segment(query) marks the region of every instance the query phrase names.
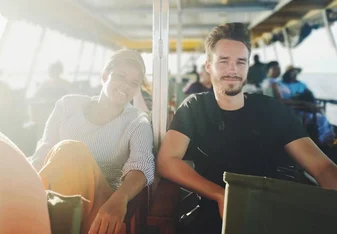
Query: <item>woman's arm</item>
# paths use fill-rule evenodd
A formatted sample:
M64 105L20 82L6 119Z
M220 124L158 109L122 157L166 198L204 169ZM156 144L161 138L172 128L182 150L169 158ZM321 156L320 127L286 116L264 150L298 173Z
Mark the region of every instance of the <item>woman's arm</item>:
M38 142L37 148L32 158L32 164L37 171L39 171L43 166L45 157L46 157L50 149L56 144L60 141L60 135L59 130L63 113L63 99L61 99L56 102L54 109L48 119L45 127L42 139Z
M127 203L131 200L139 193L140 193L145 186L151 184L154 178L154 157L152 153L153 143L153 139L152 130L149 122L145 116L135 120L138 122L137 125L131 134L130 141L130 155L126 163L123 168L123 175L122 177L123 181L121 185L109 198L100 209L89 231L90 234L105 233L119 233L127 211Z

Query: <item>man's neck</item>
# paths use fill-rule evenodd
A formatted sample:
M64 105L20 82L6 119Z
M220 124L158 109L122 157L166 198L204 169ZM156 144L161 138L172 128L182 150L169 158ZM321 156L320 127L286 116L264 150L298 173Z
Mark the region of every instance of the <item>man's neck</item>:
M215 97L218 104L221 109L230 111L237 110L243 107L244 105L244 96L243 92L240 93L234 96L231 96L220 94L216 92L215 93Z

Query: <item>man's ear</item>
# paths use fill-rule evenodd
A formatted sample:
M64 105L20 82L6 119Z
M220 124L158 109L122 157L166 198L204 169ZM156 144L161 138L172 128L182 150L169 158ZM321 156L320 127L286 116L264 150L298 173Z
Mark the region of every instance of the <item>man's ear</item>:
M211 65L207 59L205 63L205 68L208 73L210 74L210 67Z

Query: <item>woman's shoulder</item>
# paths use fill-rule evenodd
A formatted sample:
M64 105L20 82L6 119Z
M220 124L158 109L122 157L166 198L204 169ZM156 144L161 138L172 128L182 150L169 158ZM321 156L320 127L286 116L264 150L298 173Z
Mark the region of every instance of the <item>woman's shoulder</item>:
M122 118L126 119L132 124L138 124L142 122L146 122L150 124L150 120L148 115L145 112L130 104L127 104L123 113L122 114Z
M92 97L85 95L74 94L70 94L62 97L58 102L60 102L64 105L62 106L70 106L77 105L90 102L92 98Z

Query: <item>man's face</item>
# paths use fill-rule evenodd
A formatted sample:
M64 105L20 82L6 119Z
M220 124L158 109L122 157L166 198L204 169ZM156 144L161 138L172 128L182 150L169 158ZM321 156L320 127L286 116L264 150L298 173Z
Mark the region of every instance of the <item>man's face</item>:
M210 61L206 61L206 69L210 74L213 86L216 92L222 95L231 96L235 96L243 91L242 89L246 82L249 65L249 53L248 48L241 42L232 40L222 39L216 43L211 56Z

